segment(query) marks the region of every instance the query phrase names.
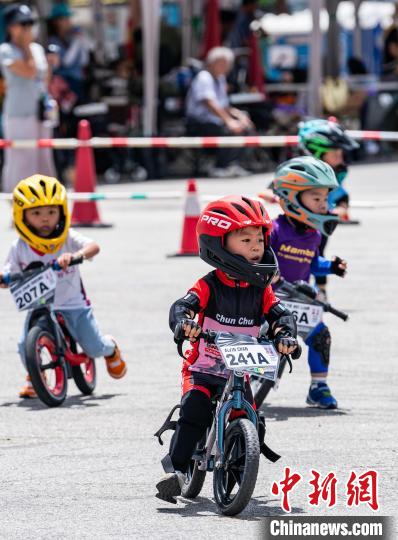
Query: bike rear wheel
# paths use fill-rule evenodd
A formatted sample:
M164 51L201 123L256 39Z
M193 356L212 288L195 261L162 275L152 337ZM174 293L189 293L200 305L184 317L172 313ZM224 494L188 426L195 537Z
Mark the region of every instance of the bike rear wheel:
M95 359L87 357L87 361L86 362L76 366L71 366L72 375L76 385L82 394L87 395L91 395L94 390L96 386L96 368Z
M256 483L258 471L260 452L258 435L256 428L252 422L247 419L237 419L230 424L227 429L225 435L224 449L225 455L225 463L223 467L219 468L215 467L213 475L213 486L215 499L218 506L223 514L231 516L240 513L247 505L252 495Z
M29 331L26 339L25 352L27 368L34 388L40 400L48 406L53 407L61 405L65 399L67 390L67 372L65 362L56 357L56 344L54 336L49 332L37 326L33 326Z
M205 480L206 475L206 471L199 470L198 466L200 461L191 460L189 467L187 471L185 484L183 486L181 491L181 495L186 498L193 499L197 497L201 491Z
M256 406L258 410L262 405L271 390L275 386L275 382L267 379L263 379L261 384L258 388L254 393L254 401ZM286 365L286 359L282 358L279 366L277 380L281 378Z

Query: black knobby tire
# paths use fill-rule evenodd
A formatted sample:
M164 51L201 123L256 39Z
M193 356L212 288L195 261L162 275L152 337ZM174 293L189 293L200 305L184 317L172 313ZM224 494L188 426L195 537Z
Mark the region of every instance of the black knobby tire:
M271 390L274 386L274 382L267 379L263 379L263 381L261 385L255 393L254 397L254 401L256 406L258 410L262 405ZM278 374L278 379L281 378L286 365L286 359L282 358L279 365Z
M41 401L47 405L53 407L61 405L65 399L67 391L67 373L65 361L60 362L55 358L56 350L56 345L54 335L38 326L33 326L28 333L25 344L25 352L27 368L31 379L32 385ZM54 367L44 370L41 369L41 365L54 363Z
M256 428L252 422L247 419L241 418L233 421L228 427L225 434L224 448L225 454L225 465L221 468L215 467L213 475L213 485L215 500L222 513L231 516L242 512L249 502L255 487L257 478L259 463L260 452L258 434Z
M76 385L82 394L87 395L91 395L96 387L96 366L94 358L88 358L86 363L81 364L76 366L71 366L72 375Z
M77 387L83 395L91 395L96 387L96 368L95 359L86 355L86 362L79 365L73 366L69 364L71 373ZM76 343L68 331L66 327L63 326L63 332L66 338L67 344L73 354L78 354L78 348Z
M202 489L206 476L206 472L198 469L199 462L195 460L191 460L187 473L186 481L182 488L181 493L182 496L189 499L193 499L197 497L200 493Z

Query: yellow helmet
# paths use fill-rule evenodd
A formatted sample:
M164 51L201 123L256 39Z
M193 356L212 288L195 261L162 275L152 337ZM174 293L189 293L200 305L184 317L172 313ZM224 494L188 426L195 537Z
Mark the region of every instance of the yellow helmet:
M13 192L13 214L14 224L20 237L33 248L45 253L52 253L57 251L65 241L70 224L70 214L68 209L66 192L65 188L57 179L39 174L35 174L19 182ZM50 237L41 237L36 234L34 230L25 223L24 216L24 211L36 207L49 206L56 205L61 207L61 215L59 223Z

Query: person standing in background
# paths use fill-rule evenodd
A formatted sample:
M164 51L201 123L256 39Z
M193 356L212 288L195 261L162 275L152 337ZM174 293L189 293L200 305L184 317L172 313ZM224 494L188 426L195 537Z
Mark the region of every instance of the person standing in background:
M256 19L256 12L258 9L258 0L242 0L241 6L239 10L233 27L227 40L228 45L233 49L249 46L249 40L252 32L250 26L252 22Z
M84 69L89 60L89 55L88 46L84 37L80 29L72 26L72 12L67 4L62 3L54 5L48 20L48 25L49 45L55 45L59 47L60 55L60 64L58 68L54 70L54 74L63 78L67 83L72 91L78 96L79 102L84 101L85 96L84 73Z
M0 45L0 65L6 85L6 92L3 108L3 129L4 137L9 140L52 138L52 124L48 119L51 113L51 101L47 93L48 67L45 52L42 46L33 41L33 26L36 21L34 14L27 5L19 4L12 4L4 10L4 19L7 33L6 42ZM22 179L39 172L49 176L56 176L51 148L22 149L6 148L2 179L2 189L6 192L12 192L17 183Z

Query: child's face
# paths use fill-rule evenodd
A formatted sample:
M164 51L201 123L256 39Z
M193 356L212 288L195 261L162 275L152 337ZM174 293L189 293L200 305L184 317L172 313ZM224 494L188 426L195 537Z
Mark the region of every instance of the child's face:
M34 229L39 237L47 237L51 235L55 229L60 219L60 207L56 205L52 205L48 206L43 206L29 209L25 211L24 217L26 224Z
M338 167L339 165L344 164L344 157L343 150L341 149L334 149L324 153L322 156L322 161L326 162L329 165L334 169Z
M264 254L264 234L261 227L250 226L242 229L231 232L227 237L225 247L230 253L243 256L248 262L255 263L260 263Z
M312 189L306 190L301 193L300 198L301 202L307 209L316 214L326 214L328 210L328 198L329 190L326 188L316 188Z

